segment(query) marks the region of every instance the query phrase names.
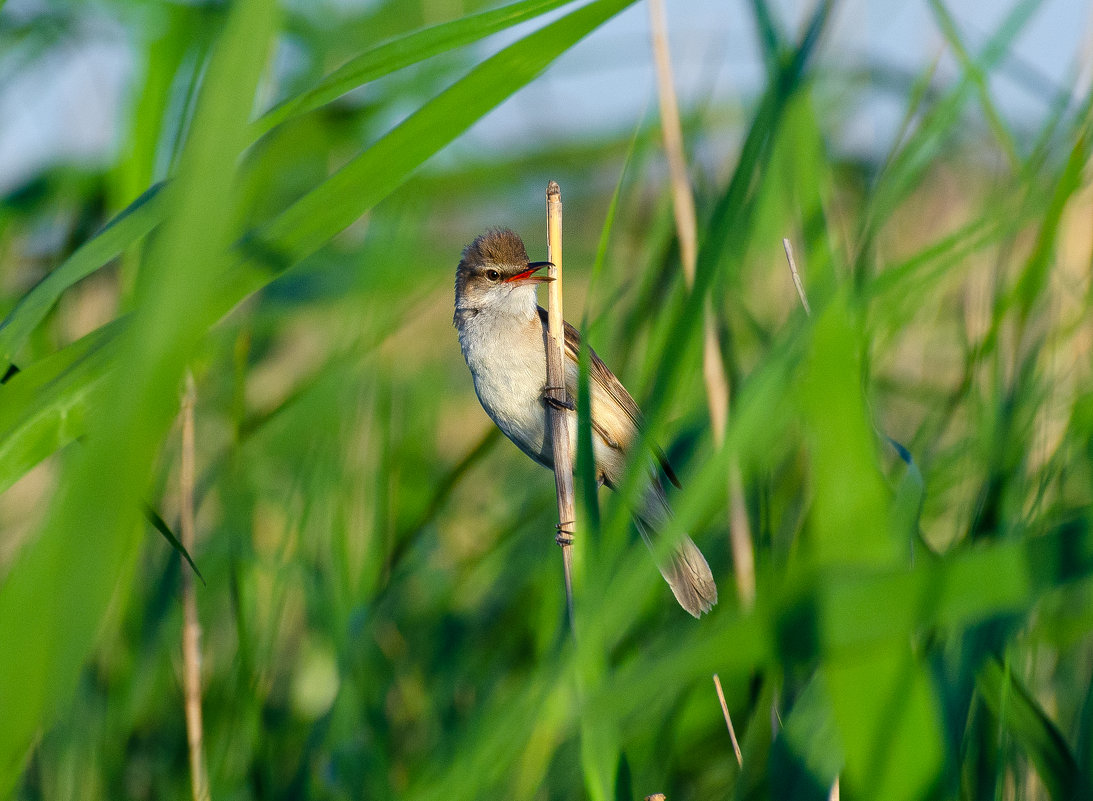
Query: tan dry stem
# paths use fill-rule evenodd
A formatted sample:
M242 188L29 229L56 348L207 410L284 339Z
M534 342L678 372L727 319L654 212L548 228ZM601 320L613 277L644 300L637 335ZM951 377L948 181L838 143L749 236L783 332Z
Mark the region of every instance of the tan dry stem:
M729 734L738 765L742 767L742 752L732 722L718 674L714 674L713 679L719 701Z
M553 179L547 186L548 259L551 263L547 274L552 279L548 291L548 330L550 342L547 351L547 396L562 403L566 403L564 348L564 322L562 300L562 204L559 185ZM566 413L560 405L549 406L559 522L558 541L562 548L567 605L571 626L574 619L572 577L572 555L571 540L575 523L575 499L572 458Z
M206 801L210 798L206 765L203 748L203 730L201 688L201 660L200 649L201 629L197 611L194 577L189 565L181 561L181 572L184 614L182 637L184 701L192 788L194 801ZM187 373L185 390L181 405L182 429L181 440L180 493L181 544L188 553L193 553L195 544L194 490L195 484L195 443L194 422L195 388L192 374Z
M789 238L783 238L783 244L789 265L792 279L805 312L809 317L811 314L811 310L795 260L791 244Z
M668 162L675 220L685 281L689 289L694 285L697 257L697 223L693 196L688 176L677 97L674 88L667 32L667 20L663 0L649 0L649 9L653 51L656 69L662 133ZM748 525L739 470L733 462L728 475L728 493L730 501L729 531L738 596L746 609L754 604L756 588L753 545ZM720 448L724 443L729 411L729 385L720 351L712 305L708 298L704 308L703 371L710 417L716 446Z

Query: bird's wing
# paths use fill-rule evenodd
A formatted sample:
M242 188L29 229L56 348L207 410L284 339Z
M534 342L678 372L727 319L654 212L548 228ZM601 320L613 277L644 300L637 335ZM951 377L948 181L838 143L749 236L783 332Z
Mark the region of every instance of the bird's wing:
M635 431L641 430L644 426L643 416L639 407L624 386L605 364L590 346L590 381L605 394L614 400L632 424ZM579 364L580 333L566 321L564 327L565 350L567 355L575 364ZM649 445L666 476L678 488L682 487L665 453L656 443L649 442ZM628 442L619 442L593 420L593 427L604 441L611 447L621 451L628 446ZM537 308L544 330L548 329L547 311L541 307Z

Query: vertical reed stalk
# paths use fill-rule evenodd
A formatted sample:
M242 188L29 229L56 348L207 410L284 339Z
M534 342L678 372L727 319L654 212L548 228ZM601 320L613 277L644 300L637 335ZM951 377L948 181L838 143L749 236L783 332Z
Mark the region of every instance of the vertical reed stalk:
M559 522L556 540L562 548L567 604L571 626L574 619L572 578L572 539L575 520L575 498L572 456L565 404L570 403L565 387L565 343L564 334L562 264L562 204L559 185L553 179L547 186L548 259L551 263L547 273L552 279L548 291L547 399L553 401L548 406L550 421Z
M684 277L689 290L694 285L697 256L697 224L693 197L687 171L677 97L674 89L668 40L666 15L663 0L649 0L652 45L656 69L662 133L669 169L674 212ZM739 470L734 461L728 472L728 492L730 500L729 531L738 595L744 607L751 607L755 598L755 583L754 550L748 524ZM703 371L709 411L715 444L719 448L724 444L729 406L729 386L720 351L712 305L708 297L704 309Z
M181 572L184 616L182 638L184 701L193 797L194 801L206 801L210 798L206 765L203 748L203 727L201 701L200 623L198 618L193 571L184 563L180 563ZM192 374L187 372L185 389L181 405L182 427L180 486L181 543L187 553L192 553L195 545L194 489L195 485L195 443L194 424L195 388Z

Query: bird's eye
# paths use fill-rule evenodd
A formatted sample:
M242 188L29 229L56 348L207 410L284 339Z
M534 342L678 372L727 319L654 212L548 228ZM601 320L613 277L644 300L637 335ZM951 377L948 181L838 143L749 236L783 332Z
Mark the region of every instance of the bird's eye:
M497 281L500 277L500 273L494 269L490 269L485 272L485 275L489 281Z

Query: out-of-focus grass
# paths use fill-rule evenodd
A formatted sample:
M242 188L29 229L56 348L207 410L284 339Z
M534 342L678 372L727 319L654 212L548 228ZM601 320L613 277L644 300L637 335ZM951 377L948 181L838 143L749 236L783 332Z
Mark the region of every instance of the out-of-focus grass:
M1020 2L981 48L969 47L943 2L930 5L961 72L948 86L929 73L896 82L907 125L875 164L840 157L838 113L870 86L827 65L824 6L797 41L762 2L752 5L769 79L743 120L705 108L685 122L692 152L732 138L743 143L718 175L695 175L703 224L695 295L682 282L654 122L634 120L617 137L546 145L535 153L413 170L626 3L610 0L570 9L479 65L461 46L558 4L526 1L438 26L432 5L381 4L326 25L321 15L251 3L222 7L172 6L121 16L146 64L126 143L109 169L44 171L0 204L0 368L20 367L0 388L0 716L0 778L21 798L173 798L189 792L179 662L178 554L139 516L143 501L176 519L177 434L168 428L184 364L198 379L199 518L206 741L213 798L514 797L824 798L836 774L849 798L1081 798L1091 791L1093 411L1088 100L1060 93L1042 130L1022 131L1004 121L986 81L1039 6ZM566 628L549 477L495 433L477 405L450 326L452 273L461 245L491 223L515 226L541 259L542 189L557 177L567 200L566 262L577 316L594 261L602 259L586 322L593 344L637 396L683 477L675 525L700 541L721 584L721 605L698 623L676 608L615 495L602 494L598 536L578 540L577 642ZM734 606L725 510L725 469L741 464L758 563L759 602L751 612ZM705 292L711 299L734 392L726 447L712 447L698 355ZM249 120L266 19L305 56L277 84L274 116ZM0 14L0 38L43 53L86 12L60 4L29 29ZM780 247L783 235L796 242L814 314L800 310ZM737 769L710 679L720 673L745 754ZM418 111L389 132L379 126L408 97ZM385 76L364 100L327 93Z

